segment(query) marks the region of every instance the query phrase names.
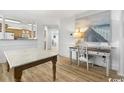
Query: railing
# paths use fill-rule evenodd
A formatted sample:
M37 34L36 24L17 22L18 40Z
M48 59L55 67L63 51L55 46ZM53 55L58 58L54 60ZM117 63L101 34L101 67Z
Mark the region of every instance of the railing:
M108 24L102 24L104 25L99 25L91 26L90 28L94 31L105 39L105 40L110 41L110 25Z

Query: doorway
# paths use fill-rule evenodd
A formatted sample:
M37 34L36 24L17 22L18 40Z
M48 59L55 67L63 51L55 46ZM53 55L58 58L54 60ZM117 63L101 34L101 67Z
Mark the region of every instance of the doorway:
M44 31L44 49L47 50L51 50L58 51L59 49L59 30L57 26L45 26Z

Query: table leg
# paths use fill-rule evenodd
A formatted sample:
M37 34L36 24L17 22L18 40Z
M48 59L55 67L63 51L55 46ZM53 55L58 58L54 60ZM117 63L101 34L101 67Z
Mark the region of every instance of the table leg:
M9 73L10 68L8 62L7 65L7 70Z
M109 63L109 56L106 56L106 76L109 76L109 68L110 64Z
M70 64L72 64L72 52L70 48Z
M56 79L56 60L52 60L52 64L53 68L52 66L53 72L53 81L57 80Z
M78 63L79 66L78 54L80 52L76 51L76 60Z
M16 68L14 68L10 70L11 80L16 82L20 82L21 81L22 71L23 70Z
M80 64L79 55L79 51L77 51L76 54L76 59L78 63L78 67Z

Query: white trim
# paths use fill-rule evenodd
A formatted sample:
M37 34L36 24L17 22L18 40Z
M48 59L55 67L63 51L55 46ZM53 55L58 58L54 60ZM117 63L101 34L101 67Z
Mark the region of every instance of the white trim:
M5 19L5 21L15 23L19 24L17 23L21 23L21 22L14 20L9 19Z
M112 64L112 68L110 69L118 71L119 65L117 64Z
M83 17L90 16L96 14L106 12L110 10L90 10L85 12L84 12L79 15L76 16L76 20L79 20L83 18Z
M124 73L117 72L119 73L116 73L120 76L124 76Z

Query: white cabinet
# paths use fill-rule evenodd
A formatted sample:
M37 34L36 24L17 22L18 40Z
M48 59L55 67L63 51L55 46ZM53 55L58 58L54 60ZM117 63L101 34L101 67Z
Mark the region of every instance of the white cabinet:
M0 32L0 39L4 39L4 33L2 32Z
M6 32L5 33L1 32L0 33L0 39L14 39L14 33L10 33ZM5 36L5 37L4 38L4 36Z
M5 35L5 39L14 39L14 33L7 33L6 31Z

